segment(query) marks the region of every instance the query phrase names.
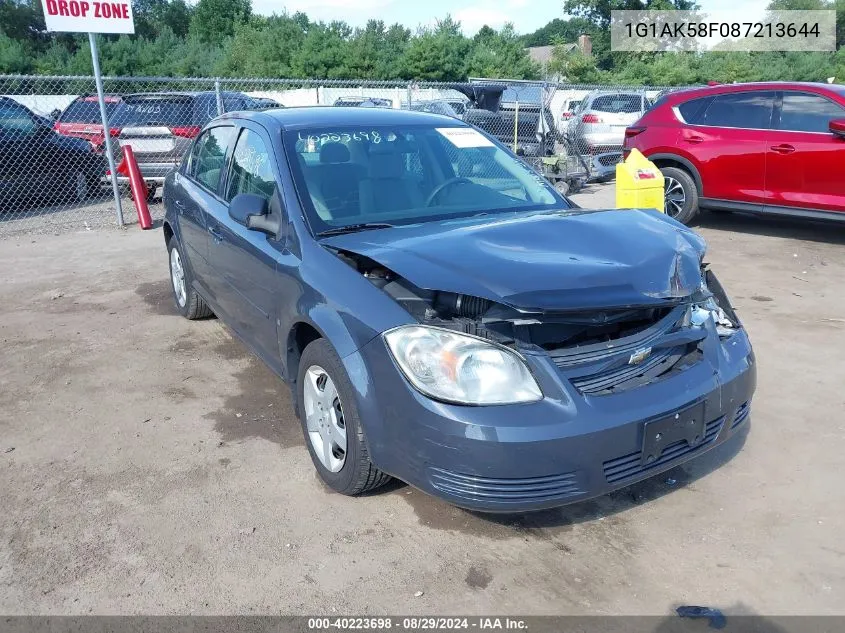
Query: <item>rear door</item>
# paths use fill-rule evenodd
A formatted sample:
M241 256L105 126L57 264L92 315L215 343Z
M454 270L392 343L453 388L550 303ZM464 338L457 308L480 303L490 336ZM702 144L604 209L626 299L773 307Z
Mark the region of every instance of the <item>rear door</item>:
M780 106L776 112L776 125L777 131L768 146L766 169L767 203L772 205L845 212L845 140L829 132L830 120L845 118L845 107L826 96L805 92L783 91L781 95Z
M771 131L776 91L745 91L717 95L709 104L696 123L685 126L681 131L678 142L680 147L696 158L702 182L704 197L745 203L761 204L766 200L765 181L765 168L768 144L773 135Z
M150 95L128 95L117 110L114 119L113 126L122 128L118 139L120 146L131 145L142 173L145 177L162 178L178 166L184 154L191 146L193 140L202 127L194 122L193 111L194 96L175 94L152 94Z
M208 263L209 237L209 216L216 216L226 211L226 204L220 192L221 183L225 173L226 157L235 139L235 127L231 125L222 125L207 129L197 140L183 172L174 177L178 185L174 191L173 204L178 217L183 243L195 276L202 288L203 294L215 303L223 285L214 276L214 272Z
M269 201L276 191L275 161L269 137L261 126L248 121L241 130L233 150L226 181L224 198L226 205L216 206L209 212L209 260L214 272L215 278L222 281L217 297L223 309L232 318L232 324L267 362L277 364L280 355L276 325L278 299L276 264L283 247L282 241L257 231L250 230L232 220L228 213L228 204L236 195L245 193L259 195Z

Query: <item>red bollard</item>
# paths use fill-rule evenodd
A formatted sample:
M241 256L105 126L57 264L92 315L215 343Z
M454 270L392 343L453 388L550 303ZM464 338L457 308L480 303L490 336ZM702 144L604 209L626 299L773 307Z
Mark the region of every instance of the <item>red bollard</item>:
M122 145L123 159L117 169L118 173L128 175L134 203L136 207L140 227L144 230L152 228L152 221L146 200L147 194L147 188L139 169L130 145Z

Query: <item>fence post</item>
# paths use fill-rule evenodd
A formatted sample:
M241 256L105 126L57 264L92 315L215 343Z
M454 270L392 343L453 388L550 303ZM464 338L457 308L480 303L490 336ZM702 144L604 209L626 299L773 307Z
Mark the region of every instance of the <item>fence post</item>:
M224 113L222 94L221 96L220 81L218 77L215 81L215 88L217 108L217 112L218 116Z
M407 91L408 107L410 109L412 105L413 99L412 83L408 83L407 87Z

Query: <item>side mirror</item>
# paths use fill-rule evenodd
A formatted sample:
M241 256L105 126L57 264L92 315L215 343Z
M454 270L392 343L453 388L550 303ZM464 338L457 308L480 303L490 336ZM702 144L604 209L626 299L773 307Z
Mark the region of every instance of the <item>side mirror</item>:
M278 218L269 215L269 203L265 197L253 194L238 194L231 201L229 207L229 215L235 221L251 230L255 230L270 235L274 236L279 232L280 222Z
M829 131L835 135L845 139L845 119L835 119L830 121L829 126Z

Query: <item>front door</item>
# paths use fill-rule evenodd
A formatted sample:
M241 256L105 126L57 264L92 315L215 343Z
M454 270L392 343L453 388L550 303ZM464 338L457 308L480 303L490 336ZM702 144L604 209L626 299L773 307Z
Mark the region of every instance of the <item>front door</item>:
M277 262L285 250L282 236L271 236L249 229L232 220L226 206L209 214L209 230L217 233L209 244L209 257L217 278L224 280L227 287L226 295L219 298L225 311L238 331L269 364L277 368L281 356L276 327L279 300L278 291ZM224 202L229 203L236 195L246 193L260 195L269 201L277 187L270 141L261 127L249 124L241 130L233 151L225 186Z
M799 208L845 212L845 140L829 131L830 120L845 118L845 107L823 96L804 92L784 92L776 123L777 136L769 143L767 161L767 204Z

